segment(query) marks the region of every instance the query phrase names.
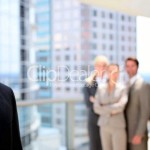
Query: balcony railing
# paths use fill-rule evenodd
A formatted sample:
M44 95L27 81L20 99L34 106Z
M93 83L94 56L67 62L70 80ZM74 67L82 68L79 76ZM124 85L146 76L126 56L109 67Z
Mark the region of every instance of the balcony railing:
M21 134L23 145L25 150L40 150L40 146L41 147L43 148L45 144L46 145L44 149L45 150L51 149L52 150L58 150L58 148L63 150L73 150L78 149L84 150L85 145L88 145L88 140L86 114L86 109L82 101L82 97L74 99L63 99L59 100L55 99L46 99L19 101L17 102L19 118ZM51 111L51 115L48 111L49 118L53 120L52 123L53 124L49 127L45 127L42 123L43 120L38 111L40 107L47 109L46 106L50 106ZM54 147L52 141L50 141L50 134L54 134L54 137L58 137L58 139L55 139L54 142L56 144ZM60 120L57 119L62 117L60 115L65 118L64 119ZM44 135L45 132L50 133ZM56 145L58 144L58 147ZM36 147L33 146L36 145Z
M40 149L49 150L47 149L56 150L87 150L88 148L88 140L86 114L86 107L85 109L81 96L80 98L72 99L63 99L59 100L55 99L42 99L31 101L33 100L27 101L17 101L18 111L21 127L21 130L22 141L24 146L24 150L42 150ZM52 113L52 117L50 113L50 118L54 118L52 120L57 120L52 122L55 124L50 126L52 127L43 127L41 124L42 121L40 116L39 118L39 122L36 118L34 114L36 110L38 112L37 114L39 115L38 108L42 106L45 106L43 107L49 106L54 107ZM22 128L26 128L26 127L22 125L22 121L20 120L24 120L25 123L27 121L23 119L28 119L27 116L30 117L33 115L35 117L28 122L30 122L27 127L31 129L32 130L27 130L22 129ZM58 115L64 115L64 123L62 118L62 122L56 119L62 117ZM29 139L26 136L26 131L30 134ZM61 113L61 108L65 107L65 111ZM21 114L21 110L22 108L22 112L26 112L26 114L24 115L19 115ZM37 132L33 132L35 130L34 127L36 127ZM28 111L32 113L28 115ZM80 112L84 111L83 112L85 113L78 113ZM32 139L31 137L36 137ZM27 142L25 141L30 141L31 142ZM34 134L32 135L32 131ZM31 109L32 111L29 110Z

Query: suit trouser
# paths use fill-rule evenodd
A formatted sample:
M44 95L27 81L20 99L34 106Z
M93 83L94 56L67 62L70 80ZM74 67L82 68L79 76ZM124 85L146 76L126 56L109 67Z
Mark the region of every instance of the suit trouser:
M100 135L101 135L102 146L103 150L126 150L127 146L127 139L126 132L125 128L120 128L104 126L105 127L101 127L101 131Z
M146 136L142 141L142 143L138 145L134 145L130 143L128 143L128 150L148 150L148 139Z
M101 141L100 135L99 132L99 126L98 128L97 123L98 117L94 115L96 114L91 114L91 112L88 117L88 128L89 138L90 150L102 150Z

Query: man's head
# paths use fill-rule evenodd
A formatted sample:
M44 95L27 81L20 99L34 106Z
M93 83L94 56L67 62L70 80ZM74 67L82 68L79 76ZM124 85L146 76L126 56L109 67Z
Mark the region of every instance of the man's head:
M109 64L109 63L108 59L104 56L97 56L94 61L94 68L97 74L97 76L102 77L103 77L103 76L106 71Z
M132 57L130 57L126 59L125 64L126 71L128 74L130 78L136 75L138 71L139 66L139 62L136 58Z

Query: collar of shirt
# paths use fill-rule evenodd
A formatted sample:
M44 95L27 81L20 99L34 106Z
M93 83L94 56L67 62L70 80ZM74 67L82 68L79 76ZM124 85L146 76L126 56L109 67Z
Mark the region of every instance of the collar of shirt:
M107 77L106 76L102 77L104 78L96 77L96 80L99 86L107 82Z
M140 76L138 75L133 76L132 78L130 78L129 82L131 87L133 85Z

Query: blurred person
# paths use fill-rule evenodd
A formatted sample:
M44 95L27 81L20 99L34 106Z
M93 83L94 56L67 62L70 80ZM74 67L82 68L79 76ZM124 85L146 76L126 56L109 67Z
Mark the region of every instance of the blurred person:
M3 150L22 150L22 147L21 142L19 129L18 118L16 104L15 97L13 92L12 89L0 83L0 149Z
M149 95L149 88L147 83L145 83L143 79L138 75L139 61L135 58L129 57L131 58L127 58L125 62L126 71L129 77L128 88L128 103L126 107L125 112L127 124L128 144L128 150L147 150L148 148L147 144L148 140L147 124L148 122L150 112Z
M99 119L97 123L100 128L100 133L102 145L102 149L105 150L126 150L127 145L126 126L125 118L124 113L124 109L127 102L127 93L126 89L122 84L117 82L118 81L119 73L119 66L116 64L110 64L107 71L108 77L108 82L106 83L102 86L98 87L95 97L94 106L94 111L99 115Z
M90 143L90 150L102 150L101 141L99 133L99 127L97 125L98 117L99 117L98 115L94 113L93 106L93 98L95 95L98 85L98 84L102 84L99 82L104 78L104 74L107 67L109 63L107 58L103 56L98 56L95 58L94 65L94 73L85 80L84 93L84 100L88 109L88 128Z

